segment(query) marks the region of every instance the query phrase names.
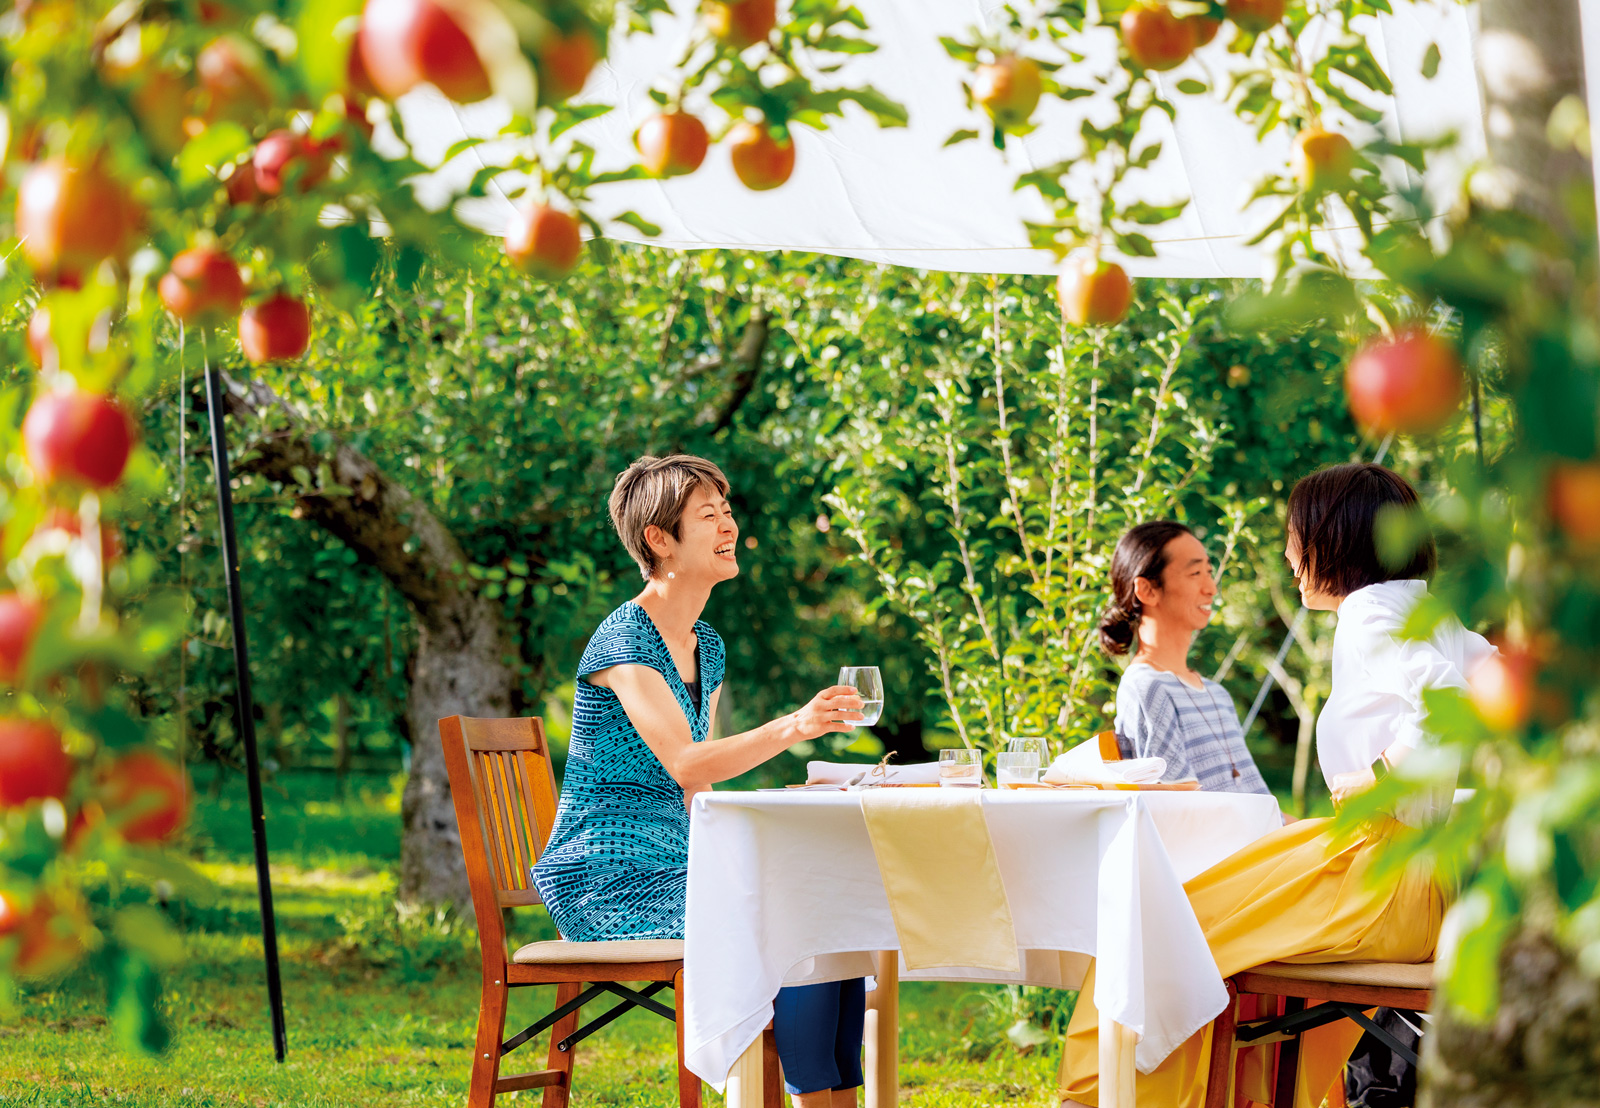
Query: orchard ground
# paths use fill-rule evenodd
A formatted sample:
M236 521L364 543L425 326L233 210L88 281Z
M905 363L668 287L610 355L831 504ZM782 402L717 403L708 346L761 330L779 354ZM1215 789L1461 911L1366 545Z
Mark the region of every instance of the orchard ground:
M168 908L184 935L184 959L167 978L164 1008L175 1035L171 1052L155 1059L120 1051L108 1019L105 987L93 959L75 977L22 995L19 1012L0 1021L0 1104L9 1106L183 1108L230 1106L302 1108L421 1105L457 1108L465 1099L478 996L476 935L469 921L395 918L392 902L399 848L398 787L383 776L350 777L342 799L331 773L278 774L267 789L290 1051L284 1066L272 1060L243 778L233 775L211 796L208 769L201 769L195 817L184 845L217 890L208 901ZM1065 1021L1068 996L1039 992L1020 997L1002 988L909 983L902 992L902 1103L910 1107L974 1104L1055 1105L1056 1038L1022 1053L1005 1036L1022 1014ZM668 1022L636 1011L581 1046L574 1105L675 1106L674 1035ZM553 989L514 993L508 1026L522 1027L548 1009ZM516 934L529 940L555 937L547 918L535 910L520 912ZM517 1068L541 1068L548 1039L544 1036L512 1057ZM504 1104L537 1104L537 1091L501 1098ZM100 908L115 895L102 879L93 892Z

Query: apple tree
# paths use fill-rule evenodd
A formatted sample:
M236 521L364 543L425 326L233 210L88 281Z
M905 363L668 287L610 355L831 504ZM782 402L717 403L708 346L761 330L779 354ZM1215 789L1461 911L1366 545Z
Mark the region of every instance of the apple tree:
M123 555L117 529L168 492L174 461L139 445L134 414L145 403L186 399L195 373L225 368L230 409L275 428L249 464L293 487L324 478L312 518L390 573L418 614L419 641L409 709L419 736L443 713L507 714L517 678L499 605L440 519L359 451L309 435L251 369L302 359L322 321L356 311L382 279L414 291L427 265L458 266L474 254L450 208L424 208L407 181L428 169L412 158L394 101L425 84L462 103L497 95L513 106L515 215L504 238L506 257L538 280L561 281L605 228L586 212L593 191L621 178L692 171L716 131L751 188L777 185L793 166L792 126L822 127L852 102L893 126L904 111L875 92L813 83L835 54L872 49L863 17L847 4L805 1L780 12L773 0L709 0L687 35L685 57L654 91L668 125L642 120L641 164L599 167L573 126L610 109L581 95L612 36L670 29L661 0L332 0L181 0L174 4L32 0L0 13L0 113L6 302L28 312L26 371L5 391L0 446L8 459L0 485L8 591L0 597L0 679L9 689L0 712L0 983L63 972L96 946L115 953L117 1025L149 1049L165 1041L156 1003L159 965L176 954L173 934L153 907L92 920L79 891L84 873L103 866L120 879L179 890L196 879L160 849L182 826L189 790L170 758L171 720L149 718L131 682L189 633L184 605L147 554ZM420 742L406 799L407 894L460 900L460 857L436 744ZM702 144L685 105L708 118ZM483 195L490 182L478 177L462 195Z

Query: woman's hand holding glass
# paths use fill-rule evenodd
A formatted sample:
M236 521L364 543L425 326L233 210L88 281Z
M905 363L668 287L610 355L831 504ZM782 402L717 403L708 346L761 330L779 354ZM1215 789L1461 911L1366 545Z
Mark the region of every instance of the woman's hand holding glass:
M850 731L862 721L864 701L855 688L848 685L835 685L822 690L792 716L793 724L798 733L796 741L812 739L824 734Z

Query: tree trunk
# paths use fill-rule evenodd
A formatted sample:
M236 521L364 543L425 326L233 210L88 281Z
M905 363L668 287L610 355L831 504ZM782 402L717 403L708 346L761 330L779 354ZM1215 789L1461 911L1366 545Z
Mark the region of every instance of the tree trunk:
M418 621L418 639L406 715L413 742L411 770L403 796L399 894L404 901L468 904L464 862L436 725L440 718L454 714L499 717L511 715L518 679L511 642L499 602L486 600L466 570L469 559L451 532L420 500L359 453L336 441L318 452L302 419L264 384L228 382L230 414L256 432L236 463L235 473L262 475L296 496L296 513L319 524L381 572L409 603Z
M1478 0L1481 28L1477 44L1479 81L1483 94L1488 153L1509 200L1567 234L1573 227L1570 213L1573 200L1592 201L1589 161L1572 148L1554 148L1549 139L1552 109L1567 96L1584 97L1583 44L1577 0Z
M1436 1013L1431 1033L1424 1037L1425 1081L1418 1108L1589 1108L1600 1103L1600 982L1581 972L1573 957L1547 935L1531 927L1509 940L1500 959L1500 1004L1496 1015L1482 1028L1452 1017L1448 1011Z

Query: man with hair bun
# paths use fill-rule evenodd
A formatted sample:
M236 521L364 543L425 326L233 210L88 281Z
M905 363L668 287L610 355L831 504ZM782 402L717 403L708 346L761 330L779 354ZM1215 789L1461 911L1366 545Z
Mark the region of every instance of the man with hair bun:
M1131 529L1117 544L1112 561L1113 599L1100 622L1101 647L1112 655L1134 654L1118 685L1114 726L1123 758L1161 757L1167 762L1163 780L1198 779L1202 790L1265 794L1270 792L1246 746L1237 710L1227 690L1188 667L1188 654L1195 635L1210 622L1217 591L1206 549L1184 524L1163 520L1143 523Z

